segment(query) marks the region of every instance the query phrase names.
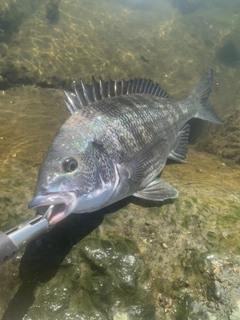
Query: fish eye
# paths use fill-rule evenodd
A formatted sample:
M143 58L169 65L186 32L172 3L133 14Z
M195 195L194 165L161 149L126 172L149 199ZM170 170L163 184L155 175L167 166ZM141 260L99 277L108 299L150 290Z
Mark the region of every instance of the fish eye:
M76 170L78 166L78 163L76 159L72 158L69 158L65 159L62 165L65 172L72 172Z

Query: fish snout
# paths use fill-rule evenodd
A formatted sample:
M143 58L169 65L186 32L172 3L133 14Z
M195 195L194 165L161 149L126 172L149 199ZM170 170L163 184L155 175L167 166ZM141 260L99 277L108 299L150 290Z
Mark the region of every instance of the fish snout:
M28 208L37 210L43 217L47 219L50 225L54 224L62 220L71 213L75 206L77 202L77 198L74 192L68 192L64 193L51 193L44 195L38 195L33 198L29 203Z

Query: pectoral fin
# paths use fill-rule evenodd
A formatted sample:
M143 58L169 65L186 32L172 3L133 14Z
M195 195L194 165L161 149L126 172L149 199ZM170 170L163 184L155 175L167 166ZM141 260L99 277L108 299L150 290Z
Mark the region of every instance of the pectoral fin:
M144 199L155 201L161 201L172 198L176 198L178 195L178 191L169 184L162 179L161 178L157 178L154 180L143 189L133 194L135 196Z
M144 168L146 167L146 163L148 160L150 156L151 151L154 150L159 149L159 150L164 148L166 144L166 138L162 137L156 136L153 140L148 143L132 158L125 162L124 165L126 169L128 172L128 179L137 183L137 182L141 182L144 176Z

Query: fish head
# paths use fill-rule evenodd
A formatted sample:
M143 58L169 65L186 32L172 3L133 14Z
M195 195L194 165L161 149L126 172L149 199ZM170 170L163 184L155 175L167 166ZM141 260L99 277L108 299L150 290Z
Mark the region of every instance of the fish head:
M72 213L82 213L95 211L107 205L114 193L119 181L118 170L108 155L103 144L92 137L88 137L80 132L67 130L63 126L56 135L48 151L46 158L39 171L37 184L35 189L34 198L29 204L29 209L35 209L47 219L50 225L57 223Z

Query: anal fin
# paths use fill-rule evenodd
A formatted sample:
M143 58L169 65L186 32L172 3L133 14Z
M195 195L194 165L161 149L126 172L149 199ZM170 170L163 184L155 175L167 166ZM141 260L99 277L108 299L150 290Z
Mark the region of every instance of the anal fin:
M178 195L178 191L169 184L162 179L160 178L156 178L143 189L133 194L133 196L135 196L144 199L155 201L163 201L167 199L176 198Z
M190 125L188 124L187 123L179 133L176 146L171 152L168 157L168 158L182 163L186 163L185 158L188 151L187 144L188 144L188 140L190 129Z

